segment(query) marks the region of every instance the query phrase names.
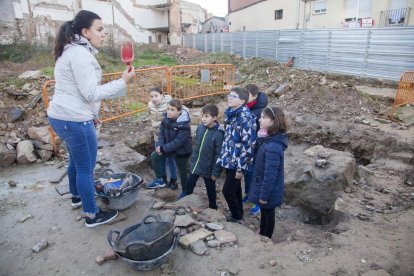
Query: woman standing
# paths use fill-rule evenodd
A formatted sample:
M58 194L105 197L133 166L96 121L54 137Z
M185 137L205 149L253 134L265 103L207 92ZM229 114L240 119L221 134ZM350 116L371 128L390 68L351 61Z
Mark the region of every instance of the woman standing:
M262 111L260 122L260 129L258 132L258 141L256 145L257 153L255 157L254 179L249 193L249 201L260 206L261 218L259 234L271 238L274 230L275 222L275 208L283 203L284 191L284 152L288 145L285 117L282 109L274 106L267 106Z
M118 211L102 211L96 206L93 173L96 164L97 148L96 130L94 124L99 123L98 117L100 100L125 95L126 85L134 76L133 68L128 74L128 68L124 71L120 79L101 85L102 70L95 57L98 52L96 48L101 47L106 36L101 18L93 12L81 10L72 21L65 22L60 28L56 40L54 52L56 63L54 73L56 83L53 98L47 111L49 123L53 129L60 137L66 145L70 156L68 168L69 188L72 195L72 206L76 208L82 206L85 214L85 223L87 227L94 227L109 222L118 215Z

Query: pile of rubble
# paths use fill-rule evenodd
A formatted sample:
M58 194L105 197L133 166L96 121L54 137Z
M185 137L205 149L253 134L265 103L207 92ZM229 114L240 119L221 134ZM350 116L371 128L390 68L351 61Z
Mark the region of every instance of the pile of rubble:
M235 234L229 231L225 230L225 216L218 210L204 208L205 202L197 195L193 194L173 203L167 203L160 200L155 202L152 208L156 210L164 210L159 214L162 221L172 222L179 229L180 233L179 245L185 249L189 249L197 255L208 255L209 248L212 249L220 250L224 247L230 246L237 247L237 238Z
M41 75L41 71L27 71L17 77L20 81L25 83L21 88L17 88L16 85L3 85L0 101L0 116L2 119L0 126L0 167L9 166L15 162L18 164L29 164L35 162L46 162L52 157L53 153L51 138L47 125L46 111L42 102L42 97L41 88L47 77Z

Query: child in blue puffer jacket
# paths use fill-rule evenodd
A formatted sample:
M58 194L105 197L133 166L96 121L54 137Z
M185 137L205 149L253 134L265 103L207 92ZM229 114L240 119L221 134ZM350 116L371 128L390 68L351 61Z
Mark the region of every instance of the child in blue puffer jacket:
M274 230L275 222L275 208L283 203L284 189L284 152L288 145L286 130L286 123L284 114L281 108L273 106L268 106L262 110L260 121L260 129L258 132L258 139L256 147L257 151L255 157L254 180L249 192L249 201L260 206L261 216L260 230L259 234L271 238Z

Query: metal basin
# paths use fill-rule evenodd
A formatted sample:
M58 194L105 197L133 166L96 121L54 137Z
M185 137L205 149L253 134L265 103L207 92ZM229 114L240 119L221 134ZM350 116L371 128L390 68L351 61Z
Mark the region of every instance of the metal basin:
M159 221L159 219L152 215L147 215L141 223L131 226L123 230L122 232L116 229L110 230L107 237L109 243L114 251L125 258L135 261L146 261L155 259L161 256L170 249L174 241L174 224L169 222ZM115 233L116 237L114 238Z

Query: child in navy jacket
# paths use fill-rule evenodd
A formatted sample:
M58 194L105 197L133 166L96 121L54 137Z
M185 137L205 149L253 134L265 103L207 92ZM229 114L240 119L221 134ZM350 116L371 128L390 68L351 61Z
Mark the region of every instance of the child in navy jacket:
M271 238L272 236L275 224L275 208L283 203L284 189L284 152L288 144L285 118L282 109L274 106L268 106L262 110L260 121L261 128L258 132L258 140L257 144L258 150L255 157L254 180L250 189L249 196L249 201L260 206L261 216L260 230L259 234Z

